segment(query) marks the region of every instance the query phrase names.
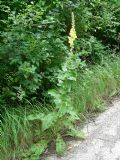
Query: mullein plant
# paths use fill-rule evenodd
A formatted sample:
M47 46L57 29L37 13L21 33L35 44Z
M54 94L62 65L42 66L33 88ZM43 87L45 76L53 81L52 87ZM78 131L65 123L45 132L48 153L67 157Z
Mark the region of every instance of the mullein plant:
M56 150L57 154L61 155L64 153L66 146L66 145L60 133L61 133L62 128L63 129L67 130L67 135L68 135L81 138L85 138L84 134L76 130L74 126L74 122L79 119L79 115L78 117L77 112L75 109L75 107L72 102L72 98L71 96L73 83L76 81L77 77L77 70L78 68L81 64L78 55L73 53L74 47L74 41L75 41L77 37L75 29L75 22L74 15L72 12L72 26L68 38L70 46L70 50L69 50L64 63L63 64L60 69L57 77L58 81L57 86L56 88L49 91L48 93L51 97L54 104L55 108L54 112L51 112L47 114L42 113L33 115L30 115L26 118L30 121L38 120L38 121L42 122L42 131L44 132L47 130L51 130L56 138ZM31 154L31 150L29 151L30 153L28 154ZM38 155L36 156L39 156L39 152ZM40 147L39 150L40 152Z
M49 93L53 98L53 100L56 106L56 109L57 107L60 114L60 116L62 116L67 113L71 115L74 109L74 106L71 105L71 99L70 95L72 87L73 81L76 81L77 75L77 70L80 64L80 60L78 56L78 55L73 53L74 45L74 43L77 37L75 28L75 24L74 13L72 13L72 25L68 38L70 47L70 51L69 51L65 61L62 65L61 70L60 69L57 79L58 77L58 81L57 86L60 86L56 89L50 90ZM78 115L74 114L75 117L78 117L76 116Z
M56 106L60 112L61 114L59 115L63 116L66 113L71 111L72 109L70 103L71 105L70 98L71 100L70 94L72 87L73 80L74 81L76 81L77 75L76 69L79 67L80 63L80 61L77 55L75 54L73 54L74 44L74 42L77 37L75 29L75 24L74 15L72 12L72 27L71 29L68 37L70 46L70 51L69 51L65 61L62 65L61 70L59 71L57 79L58 79L58 83L57 84L58 88L56 89L51 90L47 93L50 94L53 98L53 100Z
M84 134L76 130L74 126L74 122L79 119L77 112L75 109L75 107L72 102L72 98L71 96L72 90L72 86L75 81L76 81L77 77L77 70L81 64L78 55L73 53L74 47L74 43L77 37L75 28L75 24L74 13L72 13L72 25L68 38L70 47L70 51L69 51L65 61L61 68L63 68L59 71L58 78L57 89L50 90L48 93L52 98L57 110L57 112L58 118L64 120L60 123L62 123L62 127L63 125L67 130L67 135L71 135L72 136L81 138L85 138ZM57 134L56 146L56 150L58 154L62 154L64 150L63 144L64 144L61 136L59 135L61 134Z

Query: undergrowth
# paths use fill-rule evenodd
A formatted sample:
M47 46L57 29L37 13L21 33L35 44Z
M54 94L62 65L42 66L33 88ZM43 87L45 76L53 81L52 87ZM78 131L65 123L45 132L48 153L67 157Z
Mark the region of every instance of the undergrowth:
M39 160L40 157L47 148L51 142L54 143L55 148L58 155L62 155L67 147L63 137L68 136L76 137L84 139L85 135L76 129L76 121L81 121L90 113L105 111L105 100L120 92L120 57L116 57L120 49L120 37L119 33L120 23L119 24L120 15L119 8L120 4L118 0L106 1L101 0L97 1L92 0L88 4L88 0L66 0L63 2L56 0L46 2L42 0L29 2L22 0L20 4L17 1L13 3L3 2L0 1L0 10L1 16L0 39L0 60L1 64L0 69L0 152L0 160ZM72 14L72 29L71 26L70 14L71 12L75 12L75 18L73 13ZM68 39L67 37L69 30L70 31Z
M27 160L28 159L35 160L39 159L39 157L45 150L50 142L56 143L56 150L60 155L63 154L66 147L65 143L62 137L68 135L73 135L76 133L69 133L65 127L66 117L60 117L54 107L49 106L49 110L44 106L39 106L42 104L36 104L36 106L29 105L26 109L21 108L17 109L6 110L4 117L4 123L1 123L0 156L2 160L10 160L23 159ZM108 99L114 95L119 93L120 89L120 57L113 59L107 58L103 61L101 65L96 65L89 69L87 67L84 72L80 71L77 76L77 81L73 83L72 87L71 100L74 106L74 110L78 115L80 120L82 115L87 115L85 114L89 112L93 112L104 111L105 107L104 103L106 99ZM82 135L79 136L82 137Z

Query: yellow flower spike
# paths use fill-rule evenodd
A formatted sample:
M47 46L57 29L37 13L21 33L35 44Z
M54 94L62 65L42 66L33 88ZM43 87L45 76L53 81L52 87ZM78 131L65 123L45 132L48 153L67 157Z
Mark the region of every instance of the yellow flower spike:
M77 37L75 27L75 22L74 13L72 11L72 28L71 29L68 37L70 46L70 51L72 52L74 48L74 42Z

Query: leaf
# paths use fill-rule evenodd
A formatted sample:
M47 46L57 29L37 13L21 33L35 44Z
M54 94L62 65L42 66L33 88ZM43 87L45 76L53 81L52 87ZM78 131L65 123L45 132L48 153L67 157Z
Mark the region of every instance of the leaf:
M58 155L63 155L66 149L66 145L60 134L57 135L56 144L56 151Z
M77 129L73 129L69 131L68 134L69 135L76 138L85 139L86 137L84 133L80 131L77 130Z
M52 113L50 113L46 115L42 118L42 127L43 131L51 127L51 125L52 127L57 118L57 113L55 112Z
M23 160L31 159L32 160L39 160L39 157L45 150L47 148L48 142L47 140L41 140L41 141L33 145L32 146L28 151L27 150L25 154L23 154Z
M47 93L53 97L58 98L59 96L58 91L54 89L52 89L48 91L49 92Z
M40 114L36 113L38 114L32 114L27 116L27 120L32 121L36 120L40 120L46 115L43 113L38 113Z
M69 110L66 112L70 114L69 118L70 116L70 121L74 121L73 122L76 120L79 120L78 114L74 111L69 109Z
M69 133L69 135L76 138L85 139L86 137L84 133L75 129L73 131L72 129Z

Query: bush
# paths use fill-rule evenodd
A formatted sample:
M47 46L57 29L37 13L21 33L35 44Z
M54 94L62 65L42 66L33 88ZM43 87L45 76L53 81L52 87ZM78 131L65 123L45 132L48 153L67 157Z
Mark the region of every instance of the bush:
M76 25L77 35L78 39L76 43L75 52L80 55L81 59L93 64L98 63L102 60L104 55L111 53L109 48L114 49L115 53L119 48L119 38L118 34L119 22L119 2L114 0L114 1L103 0L97 1L92 0L91 2L80 0L74 1L74 0L61 2L53 0L48 2L42 1L30 3L21 1L21 3L7 3L8 9L7 15L3 22L5 23L6 27L1 35L2 41L0 49L1 55L0 54L1 68L1 79L0 81L1 99L6 101L10 101L17 100L17 102L22 101L25 99L34 99L40 100L44 99L44 95L47 98L46 91L55 86L57 73L61 65L64 60L67 53L67 40L66 36L70 29L70 19L71 11L75 12ZM6 5L2 1L1 6ZM21 8L16 11L17 8Z
M21 100L24 98L30 98L32 95L32 98L42 99L41 94L42 93L50 88L52 88L55 83L55 79L57 71L60 67L61 63L64 61L64 57L66 52L66 46L63 44L64 38L60 37L60 28L61 26L59 21L55 17L59 14L54 11L54 16L51 17L52 11L48 15L44 15L44 10L37 6L36 7L29 5L24 12L15 16L13 11L9 17L8 25L10 25L8 30L2 34L3 38L3 42L1 48L0 47L1 53L1 64L2 62L1 70L2 76L1 80L2 92L3 97L7 98L7 100L12 98L12 100ZM42 16L46 16L43 21ZM54 31L55 28L59 28ZM12 25L10 24L12 20Z

